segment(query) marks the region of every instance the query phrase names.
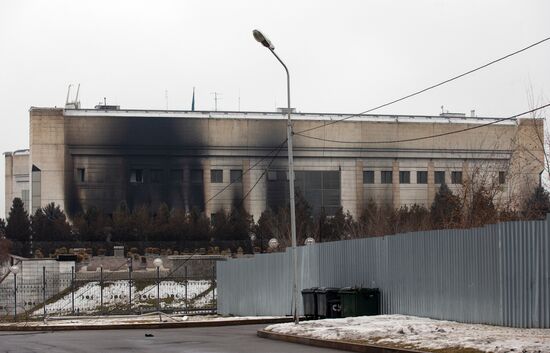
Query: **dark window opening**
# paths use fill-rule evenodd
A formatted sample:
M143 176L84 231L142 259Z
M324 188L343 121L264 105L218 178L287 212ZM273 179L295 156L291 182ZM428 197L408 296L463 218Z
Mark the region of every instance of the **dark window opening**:
M276 181L277 179L277 172L275 171L267 171L267 180L270 181Z
M158 169L152 169L151 172L151 183L161 183L163 178L163 171Z
M223 183L223 170L219 169L212 169L211 172L211 183Z
M85 168L77 168L77 175L79 182L85 182Z
M451 172L451 183L454 184L462 184L462 175L463 177L462 171L455 171Z
M133 183L143 183L143 170L141 169L132 169L130 175L130 182Z
M174 184L179 184L183 183L183 176L184 174L182 169L175 169L170 171L170 181Z
M363 184L374 184L374 171L363 171Z
M434 174L434 183L437 184L444 184L445 182L445 172L443 171L435 171Z
M400 171L399 174L399 180L400 184L410 184L410 171Z
M238 183L242 182L242 170L230 170L230 182L233 183Z
M393 180L393 175L392 171L381 171L381 183L384 184L392 184Z
M499 184L501 184L501 185L506 183L506 173L503 171L499 171Z
M190 171L190 179L191 183L203 183L203 170L197 169L195 169Z
M417 184L427 184L428 175L427 171L417 171Z

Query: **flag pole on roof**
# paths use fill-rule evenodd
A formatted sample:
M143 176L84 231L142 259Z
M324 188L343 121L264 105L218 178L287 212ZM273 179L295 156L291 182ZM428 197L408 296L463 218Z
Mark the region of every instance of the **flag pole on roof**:
M195 87L193 87L193 93L192 98L191 111L195 111Z

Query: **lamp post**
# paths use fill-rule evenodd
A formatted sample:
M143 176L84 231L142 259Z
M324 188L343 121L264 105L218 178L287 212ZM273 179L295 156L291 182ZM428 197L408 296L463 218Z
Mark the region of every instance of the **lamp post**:
M20 269L17 265L14 265L10 267L10 271L13 273L14 279L14 319L16 322L17 318L17 274L19 273Z
M287 78L287 112L288 116L287 123L287 141L288 153L289 175L290 208L291 228L291 235L293 259L293 265L294 273L292 298L294 323L298 324L299 320L297 310L298 291L297 284L297 279L298 275L297 264L296 233L295 203L294 180L293 149L292 139L293 135L291 117L290 88L290 77L288 69L285 64L274 51L275 48L269 39L258 30L254 30L253 33L254 38L271 52L282 65L285 70Z
M157 310L160 314L160 267L162 266L163 262L161 258L155 258L153 262L154 266L156 267L157 275Z

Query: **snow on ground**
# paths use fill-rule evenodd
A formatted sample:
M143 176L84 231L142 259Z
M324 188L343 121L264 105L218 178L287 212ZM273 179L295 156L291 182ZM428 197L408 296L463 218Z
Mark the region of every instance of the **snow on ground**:
M90 282L78 288L74 294L74 301L75 311L82 313L88 313L96 311L101 308L101 290L100 283L96 281ZM160 288L161 307L168 308L182 309L186 307L185 296L185 285L183 282L171 281L161 281ZM112 281L104 284L103 291L103 303L105 308L110 308L128 305L129 301L129 286L128 281ZM187 287L187 298L191 303L190 307L204 306L212 303L212 290L208 291L212 282L205 280L189 280ZM155 305L157 296L157 284L151 284L139 290L133 284L131 293L132 299L132 308ZM55 302L46 305L46 310L49 315L62 314L67 314L72 312L72 295L70 292ZM44 309L39 309L34 312L35 315L42 315ZM198 297L195 304L195 298L203 293L207 295Z
M405 346L418 349L470 348L486 352L502 353L507 352L542 353L550 353L550 329L523 329L476 324L468 324L417 317L400 315L381 315L336 319L330 319L301 322L298 326L291 323L270 325L265 329L272 332L296 335L322 339L356 341L365 341L372 344Z

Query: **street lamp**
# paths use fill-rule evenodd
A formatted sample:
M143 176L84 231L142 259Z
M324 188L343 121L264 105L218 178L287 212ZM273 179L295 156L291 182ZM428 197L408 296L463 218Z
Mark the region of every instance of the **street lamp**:
M254 38L271 52L282 65L285 70L287 78L287 112L288 116L287 123L287 143L288 153L289 175L290 208L291 226L291 235L294 273L292 298L293 304L293 313L294 321L297 325L299 321L297 310L298 291L297 284L298 273L297 264L296 233L295 202L294 198L295 194L294 189L294 171L293 160L292 129L291 114L290 91L290 77L288 69L285 64L274 51L275 47L267 37L258 30L254 30L253 33Z
M279 243L277 239L275 238L273 238L269 240L268 245L270 249L275 250L279 245Z
M10 267L10 271L13 273L14 279L14 320L17 320L17 274L19 273L20 269L17 265L14 265Z
M161 258L155 258L153 262L154 266L156 267L157 275L157 310L160 314L160 267L162 266L163 262Z

